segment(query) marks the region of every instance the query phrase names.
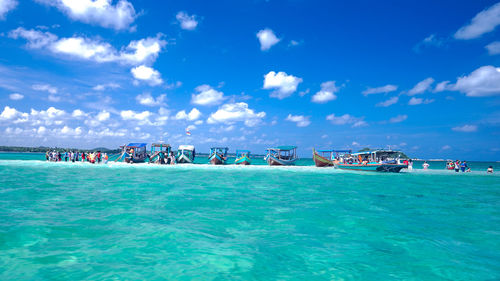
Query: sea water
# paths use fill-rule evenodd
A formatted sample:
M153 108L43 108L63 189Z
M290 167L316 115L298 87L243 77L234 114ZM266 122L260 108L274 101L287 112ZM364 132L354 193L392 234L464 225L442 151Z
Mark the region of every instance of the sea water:
M477 163L472 173L458 173L437 169L425 171L418 169L397 174L347 171L309 166L296 167L181 165L170 166L123 164L55 163L43 161L43 154L0 154L0 280L496 280L500 279L500 172L495 163ZM485 167L495 164L495 174L485 174ZM311 165L311 160L302 160L304 164Z

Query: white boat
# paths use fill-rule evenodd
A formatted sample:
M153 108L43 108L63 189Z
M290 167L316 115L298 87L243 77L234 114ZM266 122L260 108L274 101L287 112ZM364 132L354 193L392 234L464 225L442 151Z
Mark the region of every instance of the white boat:
M176 159L177 163L193 163L193 162L195 158L195 147L192 145L180 145L177 150Z

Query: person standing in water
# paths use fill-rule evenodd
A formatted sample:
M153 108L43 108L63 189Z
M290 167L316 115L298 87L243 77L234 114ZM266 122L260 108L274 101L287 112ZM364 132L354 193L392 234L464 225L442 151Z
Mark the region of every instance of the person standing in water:
M429 167L430 165L426 162L428 161L424 161L423 165L422 165L424 170L427 170Z
M466 161L464 161L460 164L460 168L462 172L465 172L468 167Z
M459 172L460 165L460 161L458 160L456 160L454 164L454 168L455 172Z
M491 174L490 173L492 174L493 172L493 167L491 166L489 166L487 170L487 173Z

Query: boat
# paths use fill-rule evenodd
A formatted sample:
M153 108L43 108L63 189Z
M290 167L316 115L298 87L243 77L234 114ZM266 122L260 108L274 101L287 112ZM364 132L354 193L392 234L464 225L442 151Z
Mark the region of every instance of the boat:
M226 147L213 147L210 149L209 158L209 163L216 165L225 164L227 157L228 148Z
M317 168L318 167L329 167L334 166L335 162L338 161L339 158L341 154L350 153L353 151L349 150L315 150L313 147L313 160Z
M177 150L176 159L177 163L193 163L195 156L196 152L195 151L195 147L192 145L180 145Z
M250 165L251 163L250 155L250 151L248 150L236 150L236 155L235 164L240 165Z
M384 150L380 149L380 150L367 151L355 153L346 153L341 156L338 161L335 161L335 167L340 169L351 170L366 171L389 172L399 173L403 169L407 169L408 165L402 162L407 158L400 151L388 150Z
M149 157L149 163L162 164L169 164L169 156L171 152L171 147L169 144L157 143L153 143L151 146L151 153Z
M270 166L285 166L294 165L296 160L298 159L296 152L297 146L277 146L279 147L269 148L268 147L266 155L264 159Z
M146 148L147 144L145 143L130 143L127 145L120 146L121 150L122 148L122 153L119 158L118 158L114 161L119 161L117 160L123 161L127 163L144 163L149 156L148 155L146 151Z

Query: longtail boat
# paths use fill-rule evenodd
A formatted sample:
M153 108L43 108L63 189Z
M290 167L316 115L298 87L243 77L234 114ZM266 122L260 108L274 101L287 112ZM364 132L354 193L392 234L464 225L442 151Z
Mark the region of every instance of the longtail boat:
M149 163L163 164L167 164L166 160L170 154L171 150L171 146L169 144L157 143L153 143L151 146L151 153L149 159Z
M335 163L335 166L340 169L351 170L366 171L389 172L397 173L404 169L408 168L408 164L403 164L404 157L401 152L390 150L376 150L372 151L368 151L349 154L345 154L340 157L339 161Z
M235 164L240 165L250 165L251 163L250 155L250 151L246 150L236 150L236 155Z
M313 160L317 168L318 167L325 167L334 166L334 163L332 159L333 157L333 150L315 150L313 147Z
M192 145L180 145L177 150L177 152L176 159L177 163L193 163L193 162L195 158L195 147Z
M122 148L122 153L119 158L118 158L114 161L123 161L127 163L141 163L145 162L148 157L147 153L146 152L146 148L147 144L145 143L130 143L127 145L120 146L121 150Z
M279 147L270 148L266 149L267 153L264 159L269 165L274 166L283 166L294 165L296 160L298 159L296 152L297 146L277 146Z
M225 164L225 163L227 159L227 154L228 148L226 147L213 147L210 149L209 158L209 162L212 164L216 165Z

